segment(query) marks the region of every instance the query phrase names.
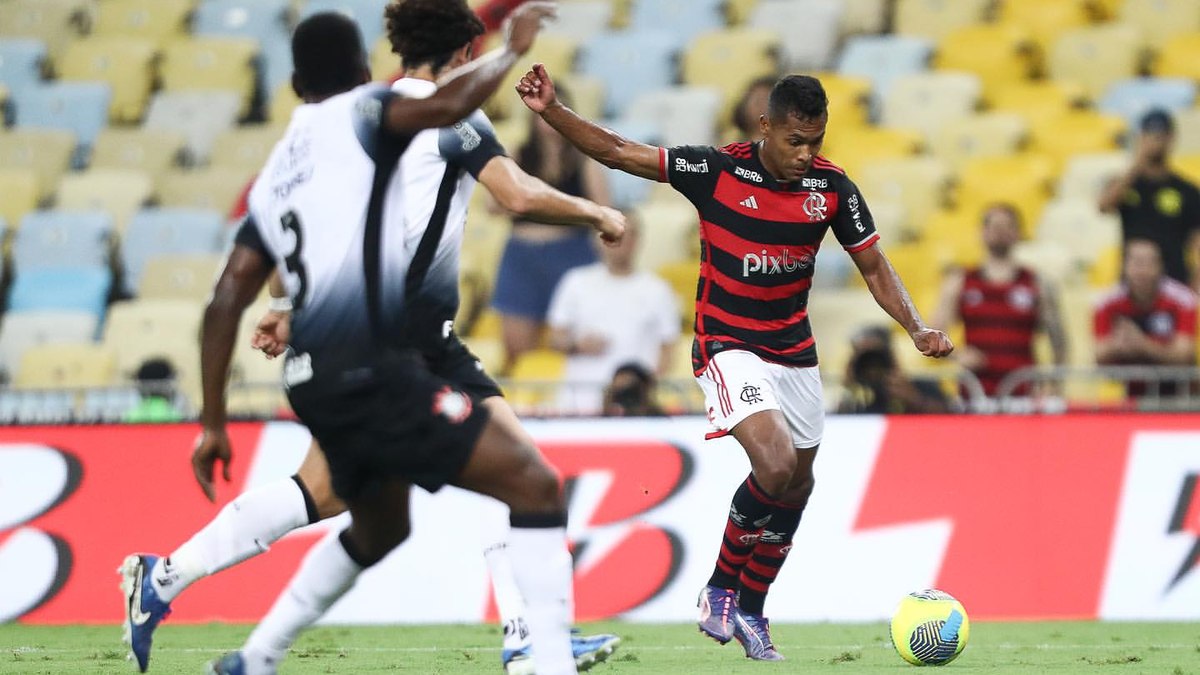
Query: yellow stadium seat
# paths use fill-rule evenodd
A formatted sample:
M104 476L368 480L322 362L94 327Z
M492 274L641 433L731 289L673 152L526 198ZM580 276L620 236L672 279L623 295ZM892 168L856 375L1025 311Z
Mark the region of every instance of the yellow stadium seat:
M1118 245L1110 245L1100 251L1098 255L1089 268L1088 283L1091 288L1101 289L1111 287L1119 281L1121 273L1122 248Z
M35 173L42 192L35 196L39 199L49 196L70 167L76 144L74 136L67 131L35 128L17 128L6 131L0 131L0 169L28 169ZM6 199L8 193L3 193Z
M105 0L97 4L92 29L92 35L101 37L147 39L161 47L186 34L188 16L195 4L194 0Z
M392 51L392 46L387 37L383 36L372 45L369 57L369 65L373 80L380 82L390 82L401 70L400 57Z
M855 129L868 123L871 82L865 78L842 76L832 73L817 74L825 90L829 101L829 111L830 127L835 128Z
M39 203L39 182L36 172L30 169L16 169L0 168L0 193L3 197L0 201L0 215L12 229L17 227L24 215L36 209Z
M919 132L912 130L903 130L892 128L865 127L851 132L827 136L822 154L838 165L844 168L852 179L861 173L864 168L877 161L909 157L919 152L924 144L922 136Z
M1190 154L1176 157L1172 160L1173 169L1188 180L1194 183L1200 183L1200 154Z
M154 257L147 261L142 273L138 289L138 298L142 300L158 299L171 300L187 300L195 302L205 301L210 295L222 263L222 257L209 255L170 255Z
M681 312L683 330L689 330L695 325L695 308L699 278L699 265L694 261L684 261L663 265L656 270L657 275L665 281L673 290Z
M216 140L209 159L210 166L243 169L256 172L261 169L274 146L282 137L286 127L273 125L238 126L222 133Z
M102 343L116 353L118 372L128 378L145 359L160 355L168 357L182 374L194 375L198 370L200 328L204 304L190 300L175 300L157 299L119 302L110 306L104 327Z
M154 75L154 61L158 46L151 40L126 37L107 37L78 40L68 46L58 66L59 76L65 80L103 81L110 85L112 94L109 110L110 119L118 123L135 123L140 121L148 103Z
M939 210L926 220L922 245L928 246L947 257L951 264L963 267L978 265L983 257L980 229L981 213L969 212L960 208Z
M938 44L935 57L935 64L939 69L972 72L979 76L983 85L983 95L986 101L992 102L997 91L1003 87L1027 81L1034 73L1037 66L1036 46L1030 33L1022 27L1011 24L979 24L960 28L944 36Z
M1152 71L1154 75L1163 76L1185 77L1195 80L1200 79L1200 33L1192 33L1175 36L1167 40L1157 52L1156 56L1152 63Z
M469 337L463 339L465 346L479 361L487 373L497 373L504 366L504 348L501 340L493 338L479 338Z
M1082 85L1093 99L1098 99L1111 83L1135 76L1141 62L1141 37L1136 28L1128 25L1113 24L1067 31L1055 40L1050 50L1047 64L1049 76L1056 81L1075 81ZM1044 2L1040 2L1040 6L1053 6Z
M874 325L889 325L893 322L878 305L868 290L861 288L837 289L830 288L809 294L808 314L820 356L821 375L833 382L839 382L847 364L851 351L850 338L863 328Z
M204 90L222 90L236 92L241 98L243 116L248 110L256 87L256 76L254 60L259 51L258 42L249 38L230 38L204 37L184 40L172 43L165 48L160 73L164 90L171 91Z
M1056 117L1083 106L1087 100L1087 94L1081 84L1041 80L1005 85L997 88L990 96L989 101L993 109L1019 113L1028 119L1032 124L1044 119Z
M947 191L953 176L953 169L946 161L934 157L921 156L879 161L863 168L855 179L873 212L880 201L896 201L903 204L908 229L918 235L923 229L924 221L945 205L947 198Z
M897 0L894 9L893 21L895 32L937 40L958 29L981 23L992 2L988 0Z
M877 34L885 31L888 12L888 0L843 0L844 12L842 23L842 35L867 34Z
M643 204L636 209L636 216L640 223L638 248L635 255L635 265L639 270L652 271L670 263L688 262L694 265L700 254L698 218L695 208L685 199L667 201L653 201Z
M1073 156L1083 153L1107 152L1118 148L1121 137L1125 130L1125 121L1121 117L1099 113L1088 110L1079 110L1055 117L1032 121L1030 150L1047 154L1061 167Z
M557 392L557 384L562 380L566 363L566 356L562 353L554 350L538 348L522 354L514 364L508 378L511 386L511 391L506 391L506 395L516 408L527 411L545 405L551 401Z
M971 217L972 222L979 222L979 218L987 207L995 203L1007 202L1012 204L1022 216L1022 234L1028 238L1032 234L1050 190L1055 173L1055 164L1052 158L1034 153L1025 153L1017 155L975 159L965 164L960 174L955 201L959 209Z
M163 206L180 207L189 207L215 210L223 214L229 213L237 199L255 175L253 170L215 167L191 171L173 172L164 177L160 188L159 201Z
M473 324L469 327L468 335L473 339L492 339L499 340L502 335L501 320L500 315L493 309L487 306L479 315Z
M90 9L93 3L88 0L5 0L0 3L0 36L11 37L24 37L38 39L45 43L51 60L58 60L66 46L83 32L90 20Z
M728 0L726 7L727 18L730 26L739 26L745 23L750 17L759 0Z
M1020 114L1008 112L987 112L949 122L934 134L931 145L934 154L948 161L955 167L960 167L966 162L974 158L1009 155L1017 152L1028 138L1028 123Z
M907 289L914 298L936 295L946 268L952 264L951 248L927 242L915 242L902 244L889 244L884 249L884 253ZM854 287L865 288L865 283L860 274L850 274Z
M567 73L558 79L568 88L571 98L571 108L587 119L600 119L603 115L605 100L605 84L597 78L575 73ZM528 117L531 113L522 105L519 109L521 116Z
M1001 0L998 17L1000 22L1015 25L1028 30L1045 50L1059 35L1070 29L1088 25L1092 17L1088 7L1088 0Z
M896 79L887 90L882 102L882 122L884 126L917 129L923 133L927 141L946 125L971 115L979 103L981 88L979 78L972 73L941 71L933 71L904 76Z
M273 93L267 113L269 123L273 125L285 125L290 121L293 111L303 102L295 93L290 80L280 84Z
M178 164L183 153L186 140L181 133L164 130L133 128L108 128L101 132L92 148L90 163L91 168L126 169L143 171L156 180Z
M1166 39L1181 35L1200 33L1200 9L1194 0L1123 0L1120 12L1120 21L1136 27L1140 30L1144 41L1148 44L1160 44Z
M781 36L773 31L754 29L730 29L725 31L705 33L694 38L688 46L683 56L681 71L685 84L716 87L722 92L724 103L722 115L727 115L746 88L754 79L775 74L777 67L776 54Z
M60 182L56 204L59 209L76 210L97 210L107 212L113 219L116 232L120 235L130 218L150 200L154 193L154 187L150 176L142 171L123 169L94 169L85 172L68 174Z
M517 77L523 75L528 66L534 63L543 63L552 76L557 73L566 74L573 70L579 46L573 39L565 36L544 33L539 35L533 47L522 59L519 66L513 69L513 75ZM511 87L502 87L485 103L484 110L491 116L501 119L509 118L518 107L523 108L518 97L513 94ZM501 46L502 36L495 33L487 42L489 48Z
M13 384L16 389L53 389L107 386L113 384L116 371L114 354L111 349L90 343L50 343L29 348L22 354Z

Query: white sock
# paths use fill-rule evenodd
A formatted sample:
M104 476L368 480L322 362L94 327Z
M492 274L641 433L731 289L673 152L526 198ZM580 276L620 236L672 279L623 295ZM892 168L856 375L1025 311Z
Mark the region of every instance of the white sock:
M300 568L268 613L250 635L242 651L247 668L246 675L273 674L300 632L314 623L343 595L351 588L363 568L350 558L339 538L340 531L332 531L315 545L306 556Z
M152 581L160 598L169 603L188 586L201 578L229 567L268 550L270 545L288 532L310 523L303 493L295 480L289 477L245 492L224 507L214 519L170 555L159 559L152 571Z
M567 548L565 527L523 527L513 526L510 532L508 550L512 569L525 602L525 617L529 625L533 654L539 675L563 675L576 673L570 638L570 626L573 615L573 603L572 560Z
M529 630L523 615L525 605L516 581L508 551L509 520L508 509L497 503L497 508L484 508L478 521L484 544L484 555L491 579L493 595L497 606L503 631L503 648L508 649L520 649L529 645Z

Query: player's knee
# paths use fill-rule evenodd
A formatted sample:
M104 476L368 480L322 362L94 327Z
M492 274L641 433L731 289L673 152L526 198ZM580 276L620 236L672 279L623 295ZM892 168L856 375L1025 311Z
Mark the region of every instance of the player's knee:
M515 491L516 493L508 505L512 510L522 512L552 512L561 511L564 507L561 487L558 474L540 456L535 449L529 447L528 458L523 464L518 476L520 484Z
M789 504L802 506L806 504L813 491L815 484L815 478L810 471L806 472L798 469L792 478L791 482L785 491L780 495L779 499L784 502Z
M755 478L765 491L777 498L787 490L797 469L797 460L792 452L773 452L767 454L754 469Z

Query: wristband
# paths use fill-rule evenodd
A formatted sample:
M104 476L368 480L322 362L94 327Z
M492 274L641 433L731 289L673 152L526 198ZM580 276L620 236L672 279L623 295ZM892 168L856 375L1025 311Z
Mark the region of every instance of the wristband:
M283 313L290 313L293 309L293 304L290 297L285 296L283 297L272 297L269 299L268 306L269 311Z

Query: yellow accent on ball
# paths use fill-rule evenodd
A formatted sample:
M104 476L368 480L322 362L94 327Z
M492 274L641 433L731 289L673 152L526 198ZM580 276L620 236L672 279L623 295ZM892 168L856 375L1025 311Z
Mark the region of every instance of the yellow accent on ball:
M963 605L951 595L936 589L928 589L908 594L902 599L892 617L890 631L894 647L904 660L914 665L943 665L951 662L964 650L969 637L969 620Z

